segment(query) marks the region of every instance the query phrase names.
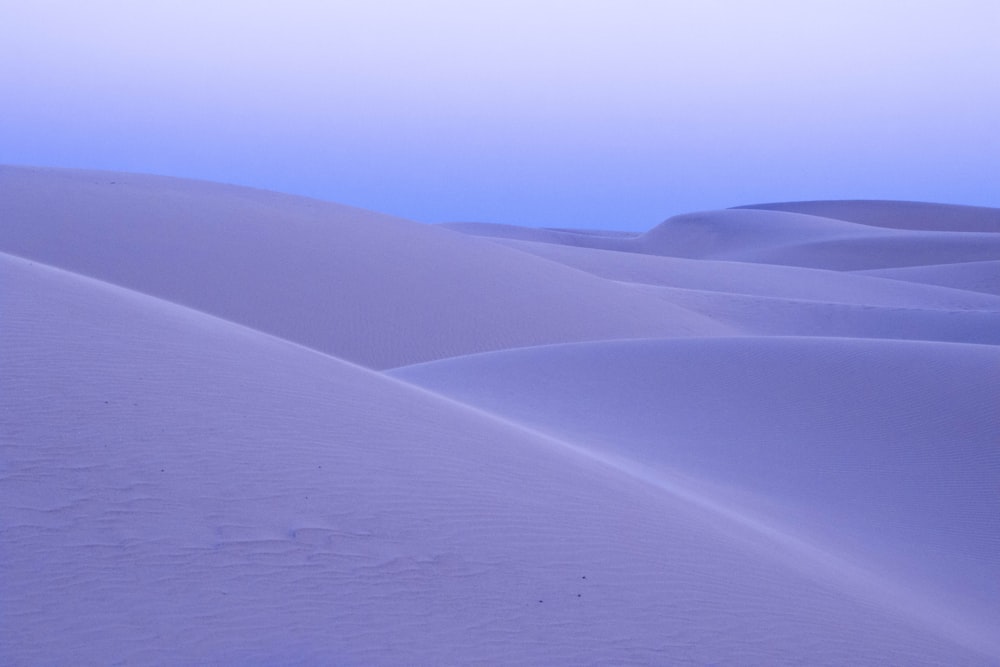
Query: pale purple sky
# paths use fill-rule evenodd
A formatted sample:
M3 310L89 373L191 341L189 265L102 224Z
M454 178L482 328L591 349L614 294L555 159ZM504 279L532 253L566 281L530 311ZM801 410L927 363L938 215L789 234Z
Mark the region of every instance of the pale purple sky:
M824 198L890 198L1000 206L1000 3L993 0L754 0L376 1L144 0L0 0L0 89L4 90L0 140L0 163L130 170L219 180L315 196L430 222L470 220L532 225L645 229L674 213L762 202Z

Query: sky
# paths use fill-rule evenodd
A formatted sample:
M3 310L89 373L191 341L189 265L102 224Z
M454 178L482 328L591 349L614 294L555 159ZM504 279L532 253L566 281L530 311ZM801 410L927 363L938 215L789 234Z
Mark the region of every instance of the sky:
M1000 207L1000 5L996 0L483 0L325 0L90 0L0 0L0 163L119 170L198 178L302 194L428 222L477 221L539 226L645 230L674 214L755 203L812 199L899 199Z

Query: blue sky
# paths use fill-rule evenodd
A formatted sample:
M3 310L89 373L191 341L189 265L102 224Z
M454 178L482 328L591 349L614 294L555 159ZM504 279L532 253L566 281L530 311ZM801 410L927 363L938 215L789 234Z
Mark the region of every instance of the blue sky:
M607 0L324 2L318 1L0 0L0 82L4 95L0 163L116 169L202 178L310 195L430 222L470 220L546 226L646 229L672 214L751 203L822 198L890 198L1000 206L1000 2L901 0Z

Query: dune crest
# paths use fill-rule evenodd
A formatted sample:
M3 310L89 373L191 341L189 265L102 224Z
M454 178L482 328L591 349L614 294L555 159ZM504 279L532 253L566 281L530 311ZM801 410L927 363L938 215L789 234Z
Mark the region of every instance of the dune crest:
M990 226L997 212L931 205L809 202L675 216L644 234L460 224L433 226L298 197L209 183L118 173L0 167L0 540L0 662L7 664L666 664L991 665L1000 661L999 557L1000 300L990 281L1000 250Z
M492 349L571 341L679 335L721 335L730 330L710 319L618 285L439 228L345 206L245 188L158 177L111 173L13 168L0 168L0 250L110 282L228 319L370 367L383 368Z
M824 201L789 202L737 207L743 209L757 209L792 212L825 217L878 227L915 230L958 232L1000 232L1000 210L985 207L900 201L872 200L828 200Z

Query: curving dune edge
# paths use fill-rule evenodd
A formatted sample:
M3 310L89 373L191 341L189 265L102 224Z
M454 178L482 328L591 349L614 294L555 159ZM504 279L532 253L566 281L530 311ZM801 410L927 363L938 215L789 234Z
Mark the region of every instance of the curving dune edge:
M428 225L325 202L217 184L119 173L0 166L0 448L0 661L4 664L475 664L990 665L1000 663L1000 512L1000 210L907 202L792 202L675 216L641 235L476 224Z

